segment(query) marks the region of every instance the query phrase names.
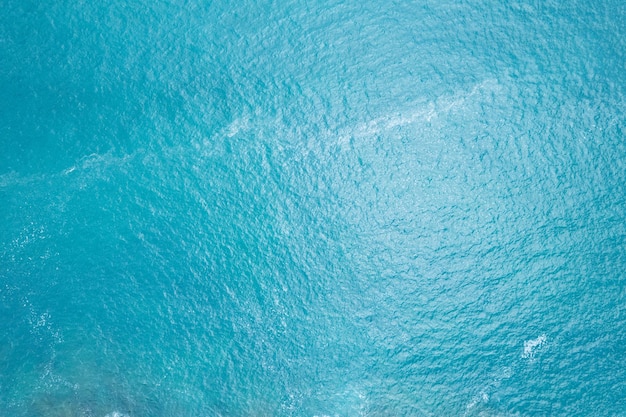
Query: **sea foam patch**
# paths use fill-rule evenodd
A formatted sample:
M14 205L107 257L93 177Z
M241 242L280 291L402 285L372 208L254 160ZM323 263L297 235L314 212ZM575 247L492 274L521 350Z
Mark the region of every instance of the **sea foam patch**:
M522 358L533 358L535 355L537 350L544 346L547 340L546 334L543 334L534 339L525 341L522 356L521 354Z

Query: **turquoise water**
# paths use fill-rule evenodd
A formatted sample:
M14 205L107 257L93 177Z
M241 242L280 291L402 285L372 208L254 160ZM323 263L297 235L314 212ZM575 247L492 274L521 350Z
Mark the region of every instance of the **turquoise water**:
M0 372L0 417L336 416L625 416L626 406L626 7L622 1L363 1L203 2L199 0L74 2L0 0Z

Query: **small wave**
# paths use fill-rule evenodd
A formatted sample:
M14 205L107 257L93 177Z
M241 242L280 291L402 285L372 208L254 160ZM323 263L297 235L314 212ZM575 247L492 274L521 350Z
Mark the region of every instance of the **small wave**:
M62 175L68 175L76 170L76 166L72 166L72 167L66 169L62 171Z
M33 175L25 176L21 175L14 171L12 171L7 173L0 175L0 189L27 185L33 182L43 179L44 177Z
M71 166L65 169L61 173L61 175L66 176L76 171L99 170L114 167L122 166L132 160L139 152L135 152L130 154L116 155L112 150L103 154L93 153L84 156L80 158Z
M450 113L455 109L461 108L469 101L477 95L486 95L495 93L498 89L498 81L490 78L476 85L469 91L462 91L456 94L449 96L443 96L433 101L427 102L420 105L414 105L412 109L401 111L396 114L389 114L369 121L361 124L354 128L346 129L340 132L339 139L339 144L345 144L349 141L351 137L361 137L374 136L396 128L401 128L420 123L428 123L439 116Z
M541 335L535 339L524 341L524 347L522 355L522 358L533 358L535 354L537 349L541 348L547 341L546 334Z
M247 130L249 127L249 123L248 119L241 118L236 119L227 126L223 132L226 137L231 138L235 136L241 132Z

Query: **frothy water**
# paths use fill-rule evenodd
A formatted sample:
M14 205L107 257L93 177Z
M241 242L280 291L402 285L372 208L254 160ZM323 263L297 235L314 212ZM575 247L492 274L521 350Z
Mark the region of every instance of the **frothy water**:
M532 358L536 355L537 350L543 347L547 340L545 335L541 335L535 339L524 341L524 347L522 355L522 358Z

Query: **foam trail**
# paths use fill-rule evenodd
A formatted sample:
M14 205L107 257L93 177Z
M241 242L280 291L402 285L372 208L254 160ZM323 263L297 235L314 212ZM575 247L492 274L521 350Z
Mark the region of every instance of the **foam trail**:
M547 339L545 333L535 339L529 340L524 342L524 346L522 356L522 358L533 358L535 354L536 350L544 345Z
M394 115L390 114L383 116L361 124L353 129L344 129L340 135L338 142L341 146L349 143L350 139L356 137L366 137L376 135L393 129L412 125L418 123L428 123L440 115L449 113L453 110L461 107L469 100L478 94L483 93L496 92L498 84L497 80L488 79L476 85L468 92L455 94L449 97L441 97L438 99L418 106L407 112L401 112Z

